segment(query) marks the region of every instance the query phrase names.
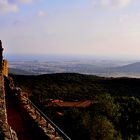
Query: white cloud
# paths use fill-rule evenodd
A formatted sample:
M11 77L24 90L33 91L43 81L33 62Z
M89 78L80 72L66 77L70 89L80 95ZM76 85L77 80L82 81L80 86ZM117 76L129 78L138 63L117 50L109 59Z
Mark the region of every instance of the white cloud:
M0 0L0 13L6 13L13 12L17 12L19 7L18 5L21 3L22 4L29 4L35 1L36 0Z
M112 5L115 6L123 7L128 5L129 3L130 5L131 0L112 0Z
M132 0L94 0L94 4L97 6L106 7L124 7L128 5L129 5Z
M34 1L32 0L17 0L22 3L28 3L26 4L31 3Z
M12 3L11 3L7 0L0 0L0 13L4 13L13 12L17 12L18 10L18 8L16 4Z
M42 17L46 16L46 12L42 11L39 11L38 14L38 16Z

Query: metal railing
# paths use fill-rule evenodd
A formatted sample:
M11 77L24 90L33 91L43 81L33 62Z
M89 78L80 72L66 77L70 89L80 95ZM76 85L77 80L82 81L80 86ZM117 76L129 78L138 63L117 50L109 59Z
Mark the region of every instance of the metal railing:
M46 121L47 125L46 123L46 127L47 129L49 125L47 124L49 124L54 128L55 132L55 137L58 132L58 135L64 139L65 140L70 140L72 139L68 137L66 133L65 133L53 122L48 118L50 117L46 117L48 116L42 112L33 102L24 96L21 97L24 98L30 106L32 106L35 110L36 113L38 110L41 119L42 116Z

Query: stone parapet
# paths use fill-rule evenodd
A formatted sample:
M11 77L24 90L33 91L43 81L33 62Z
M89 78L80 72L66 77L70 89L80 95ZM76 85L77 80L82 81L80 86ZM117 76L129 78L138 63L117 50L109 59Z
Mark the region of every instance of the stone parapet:
M17 140L17 138L16 133L12 130L7 121L7 117L6 104L5 95L4 80L4 76L6 76L7 78L8 74L8 61L4 60L3 59L3 51L2 42L0 39L0 140Z
M4 76L8 77L8 61L4 59L2 65L2 72Z
M0 74L0 138L3 140L18 140L15 132L13 131L15 130L12 130L7 121L7 115L6 108L5 95L4 82L4 78L3 74Z
M18 98L20 102L20 105L22 109L23 112L24 110L24 113L27 113L29 118L31 118L31 119L37 126L42 132L42 135L44 132L44 136L45 134L47 138L51 140L64 140L55 130L55 129L51 124L46 121L46 120L40 113L31 103L29 99L28 99L26 95L27 95L29 94L23 91L19 90L18 91L17 95L19 96Z

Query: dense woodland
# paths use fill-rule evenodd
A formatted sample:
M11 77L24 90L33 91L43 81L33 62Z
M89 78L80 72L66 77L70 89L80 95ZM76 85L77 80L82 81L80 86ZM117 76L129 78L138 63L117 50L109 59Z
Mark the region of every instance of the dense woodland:
M61 74L54 74L34 76L11 75L14 81L15 85L20 87L24 90L28 91L30 99L34 102L54 121L74 140L80 139L81 140L139 140L140 138L140 79L126 78L106 78L89 75L85 75L70 73L63 73ZM41 103L49 99L60 99L66 101L85 100L89 99L95 101L89 107L85 108L66 108L62 110L64 114L63 116L56 116L55 111L59 108L53 107L49 107L45 106Z

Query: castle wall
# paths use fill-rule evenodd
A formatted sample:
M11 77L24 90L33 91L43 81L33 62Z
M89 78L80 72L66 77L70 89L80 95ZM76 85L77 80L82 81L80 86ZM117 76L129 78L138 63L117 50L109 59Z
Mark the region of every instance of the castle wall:
M41 114L39 108L38 111L36 106L26 97L24 92L16 89L17 91L16 95L17 95L19 102L20 100L19 105L21 109L28 117L31 123L37 127L37 130L39 130L41 135L46 139L59 140L63 140L63 138L57 133L58 129L59 128L52 123L52 122L45 119L44 115ZM0 39L0 140L18 140L17 136L14 130L12 130L8 123L7 119L6 102L5 97L6 87L4 84L4 76L8 77L8 62L7 60L3 60L3 52L2 43ZM12 92L13 89L15 91L13 83L9 83L9 87L11 85L13 85L13 87L10 87ZM62 134L63 136L64 134L59 130Z
M4 76L8 77L8 61L4 59L2 65L2 72Z
M4 81L4 77L2 73L0 73L0 139L3 140L13 140L14 137L14 140L18 140L17 139L16 133L12 130L7 121L7 114L6 107L5 94Z
M4 80L4 76L8 76L8 61L4 60L3 59L3 52L2 43L0 39L0 140L18 140L15 132L12 130L7 121L7 115L6 106L5 93Z

